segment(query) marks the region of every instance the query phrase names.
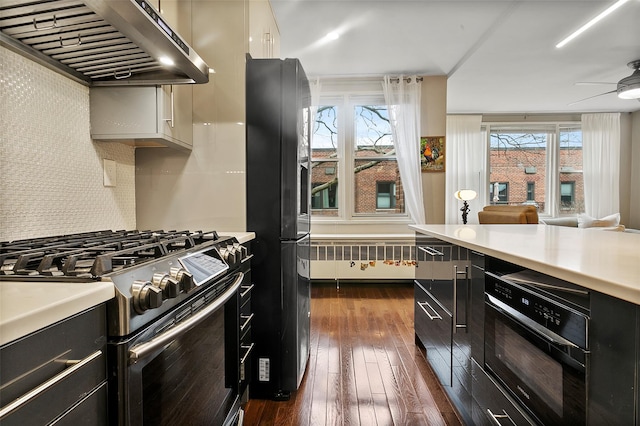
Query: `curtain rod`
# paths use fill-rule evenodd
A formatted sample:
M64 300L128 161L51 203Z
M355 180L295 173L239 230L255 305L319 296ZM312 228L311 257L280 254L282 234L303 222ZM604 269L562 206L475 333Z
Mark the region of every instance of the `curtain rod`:
M404 79L403 80L409 83L411 82L412 78L410 77L404 77ZM399 82L399 78L391 78L390 81L393 82ZM423 77L416 77L416 80L419 82L423 81Z

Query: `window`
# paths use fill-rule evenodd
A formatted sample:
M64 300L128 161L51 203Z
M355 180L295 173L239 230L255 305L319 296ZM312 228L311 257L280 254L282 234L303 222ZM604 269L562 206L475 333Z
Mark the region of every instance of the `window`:
M396 204L396 191L395 182L377 182L377 186L376 209L390 209L395 208Z
M527 201L535 201L535 182L527 182Z
M364 94L342 93L323 97L317 112L312 141L312 219L337 218L343 220L353 220L385 217L389 218L406 217L404 206L404 197L387 108L380 90L376 88L377 94Z
M539 213L554 216L558 214L576 214L584 211L584 202L582 172L582 134L580 126L576 124L526 124L511 123L507 124L487 124L487 133L489 138L490 160L490 172L489 181L493 183L489 189L491 203L518 205L523 204L532 204L537 206ZM500 184L495 198L496 192L495 183Z
M560 187L560 199L561 205L560 207L562 211L570 210L574 210L575 196L575 182L561 182Z
M490 198L492 204L508 204L509 199L508 194L509 182L492 182L490 186Z
M314 186L313 194L311 200L311 205L312 209L337 209L337 200L336 196L337 192L337 183L333 182L328 182L321 184L315 183Z

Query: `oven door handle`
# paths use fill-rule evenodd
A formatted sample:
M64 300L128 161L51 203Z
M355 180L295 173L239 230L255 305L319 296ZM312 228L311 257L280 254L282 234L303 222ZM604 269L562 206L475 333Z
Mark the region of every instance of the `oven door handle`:
M510 317L519 323L525 326L533 332L549 342L558 346L575 348L584 351L582 348L570 341L545 328L545 327L541 325L490 295L485 293L486 298L485 303L497 310L501 313Z
M244 273L239 272L237 277L231 286L212 303L187 319L167 331L156 336L152 339L146 342L135 345L129 350L129 364L134 364L153 353L187 332L193 328L224 305L229 300L236 294L244 278Z

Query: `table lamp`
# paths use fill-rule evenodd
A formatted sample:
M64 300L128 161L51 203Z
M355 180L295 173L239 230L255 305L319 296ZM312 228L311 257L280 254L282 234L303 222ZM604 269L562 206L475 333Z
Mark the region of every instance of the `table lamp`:
M463 205L461 209L462 215L463 224L467 224L467 219L468 213L470 209L469 208L468 201L472 200L476 198L477 194L474 190L467 189L463 189L455 192L455 197L459 200L463 200Z

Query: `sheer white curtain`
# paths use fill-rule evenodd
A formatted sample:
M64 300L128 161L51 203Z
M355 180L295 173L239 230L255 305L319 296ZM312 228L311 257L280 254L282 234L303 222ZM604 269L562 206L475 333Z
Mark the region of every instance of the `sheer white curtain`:
M383 82L384 99L387 104L398 164L404 192L406 210L413 223L425 223L425 219L422 186L421 167L419 154L420 148L420 122L421 84L414 75L407 78L403 76L395 77L385 76Z
M619 212L620 135L620 113L599 113L597 114L582 114L583 153L583 168L585 199L585 213L590 216L598 218Z
M482 116L478 115L451 115L447 117L446 132L446 166L445 189L445 224L462 224L462 219L460 210L462 203L453 196L456 191L464 189L472 189L479 195L473 200L469 201L470 211L468 217L468 224L478 223L477 213L485 204L487 188L486 180L487 154L486 139L481 132Z

